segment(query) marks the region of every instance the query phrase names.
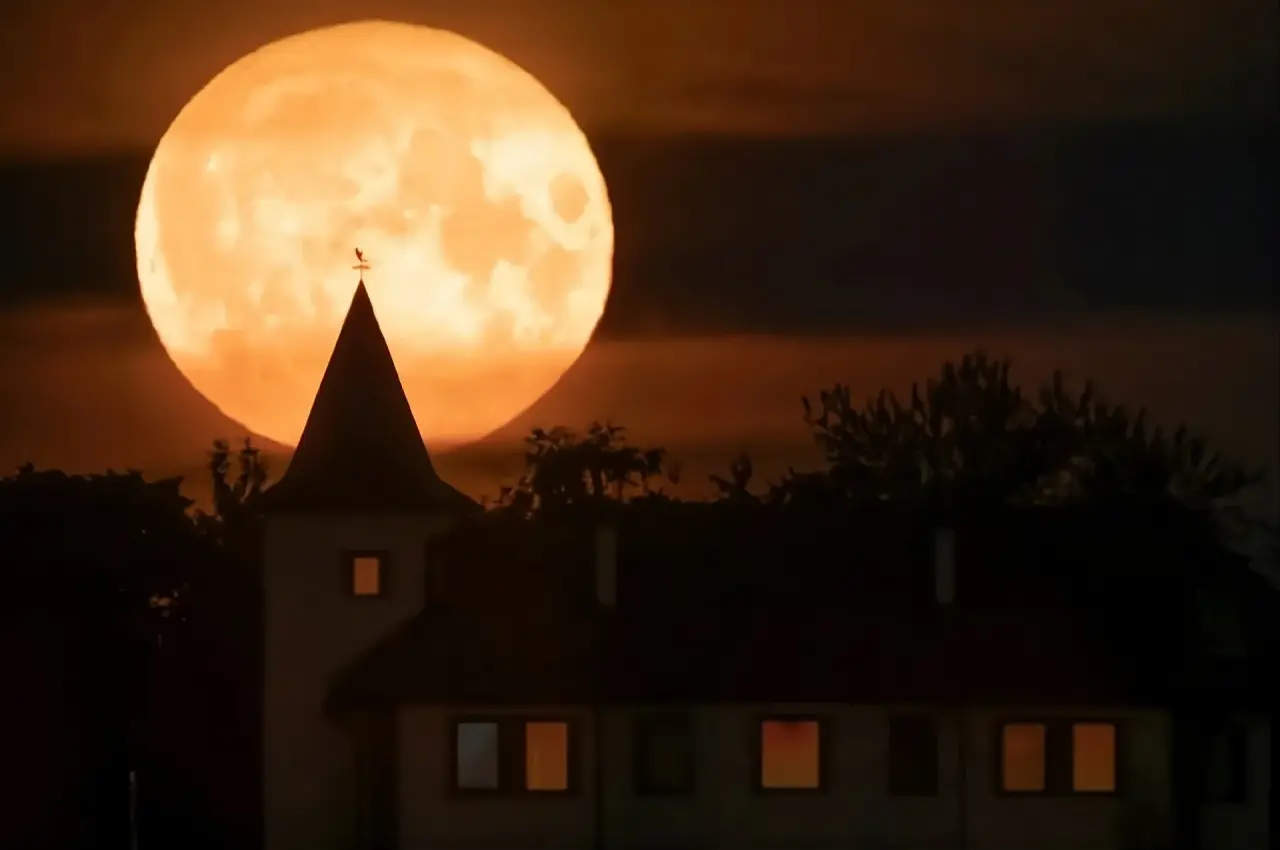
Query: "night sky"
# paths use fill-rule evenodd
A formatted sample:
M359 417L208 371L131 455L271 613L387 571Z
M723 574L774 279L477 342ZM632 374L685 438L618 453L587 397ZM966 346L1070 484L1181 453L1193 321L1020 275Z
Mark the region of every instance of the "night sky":
M0 80L7 101L0 103L0 146L48 153L152 145L184 102L220 69L261 44L300 30L356 18L388 18L454 29L507 55L547 84L590 131L626 130L665 133L859 134L894 129L1176 115L1257 115L1275 108L1278 12L1268 0L1062 0L881 3L874 0L611 0L476 0L472 2L344 2L337 0L179 4L158 0L14 0L6 4L0 47L6 58Z
M1074 376L1095 375L1116 400L1148 403L1161 417L1187 420L1252 459L1276 468L1280 449L1280 306L1276 294L1276 110L1280 15L1273 0L916 0L910 3L819 0L471 0L467 3L221 2L22 0L6 4L0 40L0 196L8 213L0 244L0 467L28 460L83 469L131 465L168 473L195 466L212 436L242 433L184 383L160 347L142 310L133 263L133 215L150 150L184 102L221 68L262 43L313 26L379 16L453 29L507 55L543 81L585 126L608 180L617 231L614 291L595 342L563 383L511 428L612 416L679 453L720 459L743 447L781 463L803 461L808 450L797 397L840 379L864 394L929 374L940 361L978 343L1010 355L1028 383L1060 364Z

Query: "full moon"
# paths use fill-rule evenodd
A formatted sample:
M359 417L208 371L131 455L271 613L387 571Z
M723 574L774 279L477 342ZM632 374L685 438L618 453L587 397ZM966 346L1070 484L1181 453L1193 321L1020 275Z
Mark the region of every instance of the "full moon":
M271 439L295 445L358 280L354 250L358 246L371 266L364 279L420 429L426 439L462 443L500 428L543 395L581 354L603 311L610 284L614 231L605 183L585 136L565 107L534 78L511 61L455 33L404 24L372 21L328 27L292 36L257 49L220 72L181 111L158 143L141 191L135 234L141 294L163 346L194 387L232 419Z

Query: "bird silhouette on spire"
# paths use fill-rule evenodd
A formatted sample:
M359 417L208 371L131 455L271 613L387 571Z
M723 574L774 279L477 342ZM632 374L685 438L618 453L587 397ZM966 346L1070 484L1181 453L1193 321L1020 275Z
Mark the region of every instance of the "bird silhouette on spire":
M370 265L366 260L364 255L361 249L357 247L354 249L358 263L351 268L359 271L360 275L360 283L363 283L363 272L369 269Z

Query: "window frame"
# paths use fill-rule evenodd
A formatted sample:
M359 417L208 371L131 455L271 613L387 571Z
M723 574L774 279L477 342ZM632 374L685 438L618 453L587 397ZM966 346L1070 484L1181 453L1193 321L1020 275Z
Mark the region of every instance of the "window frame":
M391 554L387 549L353 549L343 551L340 563L340 575L341 589L346 597L357 600L374 600L387 598L390 594ZM356 561L362 558L375 558L378 562L378 592L374 594L360 594L355 591L355 573Z
M697 761L696 731L693 716L689 711L650 711L633 714L631 721L631 756L633 793L638 797L691 797L696 791L698 770ZM646 773L642 752L646 750L647 735L665 723L672 723L684 729L688 750L689 767L686 785L682 787L662 787L653 781Z
M510 718L491 715L460 715L449 718L446 731L449 740L448 781L448 790L451 795L457 797L495 797L506 796L511 793L509 777L512 775L509 748L504 746L504 732L509 733ZM460 727L469 724L491 724L495 727L497 739L498 779L496 787L492 788L462 787L460 783L459 758L459 735ZM523 785L523 768L520 772L521 785Z
M519 725L518 752L520 786L517 793L523 796L538 798L555 798L575 796L581 792L581 779L578 767L580 749L578 735L578 724L573 718L557 715L522 715L516 718ZM566 787L562 789L529 789L527 768L528 746L527 727L531 723L548 724L562 724L566 727L565 744L566 776Z
M459 714L448 717L446 727L449 743L449 763L447 769L447 791L450 796L460 798L509 798L560 799L581 794L580 745L579 721L563 715L503 714ZM566 788L562 790L540 790L527 788L527 725L531 723L555 723L566 725ZM472 788L460 786L458 764L459 727L465 724L492 724L497 728L498 746L498 783L496 788Z
M754 793L765 796L821 796L829 793L831 784L831 743L830 739L832 724L827 716L811 713L772 712L757 715L752 726L751 746L752 756L752 773L751 782ZM818 734L818 786L809 788L778 788L765 786L763 779L764 755L763 737L765 724L770 722L792 723L803 722L813 722L817 724Z
M886 741L887 751L885 784L887 795L895 797L928 799L938 797L940 793L941 753L941 731L938 716L924 711L897 711L887 715ZM904 721L927 723L932 736L932 764L931 783L927 789L917 788L909 788L895 784L894 757L895 725Z
M1073 715L1055 716L1033 715L1027 716L1019 715L999 718L993 723L991 752L994 793L999 797L1010 798L1070 797L1079 798L1123 796L1126 790L1125 742L1127 738L1124 720L1110 715L1087 716ZM1007 725L1042 725L1045 729L1045 781L1043 790L1010 790L1005 787L1005 743L1004 732ZM1074 755L1073 730L1076 725L1110 725L1114 734L1114 751L1113 755L1114 787L1110 790L1078 790L1074 788Z

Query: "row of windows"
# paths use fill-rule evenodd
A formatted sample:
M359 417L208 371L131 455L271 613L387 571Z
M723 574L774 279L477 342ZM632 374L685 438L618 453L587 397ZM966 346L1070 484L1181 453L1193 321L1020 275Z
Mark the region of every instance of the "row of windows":
M456 792L487 793L504 792L569 793L577 789L577 728L571 720L486 719L457 720L453 727L453 786ZM995 763L998 789L1009 794L1109 794L1117 791L1117 725L1107 722L1013 722L1000 726ZM799 793L824 791L828 786L828 720L816 717L774 717L761 720L753 736L754 785L757 790ZM690 795L694 790L695 742L693 726L688 713L671 713L639 717L633 726L632 755L634 790L641 795ZM886 792L897 796L932 796L938 794L939 776L938 732L934 718L924 715L902 715L889 718Z
M999 730L995 775L998 790L1010 794L1111 794L1117 790L1117 726L1111 722L1005 722ZM574 729L568 720L526 721L474 720L455 724L455 790L482 792L506 791L569 792L574 786ZM756 742L756 788L765 791L822 791L826 785L824 750L825 721L820 718L774 718L761 721ZM693 728L686 714L646 717L636 724L633 745L636 791L643 794L688 794L693 789L694 749ZM891 795L935 796L938 786L938 738L934 719L926 715L901 715L890 718L887 790ZM1204 753L1204 796L1209 801L1236 802L1244 799L1244 745L1237 730L1223 729L1207 738ZM354 597L381 597L387 592L387 555L381 552L350 553L344 561L344 585Z

